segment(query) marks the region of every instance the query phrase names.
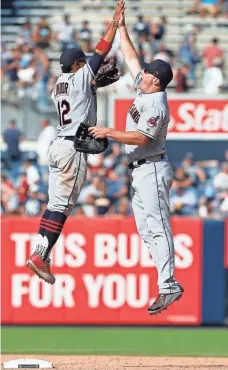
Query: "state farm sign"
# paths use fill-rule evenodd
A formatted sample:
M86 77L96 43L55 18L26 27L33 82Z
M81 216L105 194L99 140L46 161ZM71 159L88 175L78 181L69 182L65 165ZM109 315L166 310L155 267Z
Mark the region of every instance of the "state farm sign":
M206 135L207 139L211 134L211 137L219 135L221 135L221 139L225 139L224 134L228 135L228 102L224 100L224 101L215 100L215 101L208 100L186 101L182 101L170 100L169 104L170 108L171 118L169 126L169 137L171 137L171 134L179 134L183 133L196 137L200 134L202 139Z
M167 139L201 139L199 140L210 139L214 140L219 139L225 140L228 139L228 100L198 99L185 99L169 98L170 118L171 116ZM113 100L114 108L114 126L118 129L124 130L126 125L126 119L127 113L133 101L132 99L117 99Z
M84 324L151 324L151 319L147 313L147 307L156 296L157 292L157 275L153 260L136 231L134 222L131 218L123 220L86 219L86 221L72 218L68 221L52 255L52 268L57 281L52 287L40 280L25 267L25 263L28 257L34 250L36 242L36 234L37 220L29 218L25 221L21 219L3 219L3 236L2 267L4 288L2 306L2 323L14 324L38 323L49 324L77 323ZM177 220L173 219L173 224L175 247L175 258L178 278L188 292L183 299L159 317L153 318L153 324L184 323L198 324L200 320L201 262L201 220Z

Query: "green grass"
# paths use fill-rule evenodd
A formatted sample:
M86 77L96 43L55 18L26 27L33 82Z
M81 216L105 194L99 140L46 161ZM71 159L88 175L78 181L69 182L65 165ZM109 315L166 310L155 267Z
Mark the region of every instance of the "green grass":
M19 327L6 327L2 329L2 353L5 354L71 354L85 354L90 355L94 354L117 355L158 356L215 356L228 357L228 330L222 329L207 329L147 328L61 328L42 327L38 328L34 327L23 328Z

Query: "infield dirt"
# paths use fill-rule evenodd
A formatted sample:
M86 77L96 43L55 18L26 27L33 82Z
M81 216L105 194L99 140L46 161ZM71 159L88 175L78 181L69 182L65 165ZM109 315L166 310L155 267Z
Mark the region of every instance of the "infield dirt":
M58 356L36 355L2 355L2 362L15 359L24 358L42 359L53 363L54 368L60 370L139 370L154 370L158 369L171 370L195 370L199 369L210 370L228 370L228 358L200 357L139 357L117 356Z

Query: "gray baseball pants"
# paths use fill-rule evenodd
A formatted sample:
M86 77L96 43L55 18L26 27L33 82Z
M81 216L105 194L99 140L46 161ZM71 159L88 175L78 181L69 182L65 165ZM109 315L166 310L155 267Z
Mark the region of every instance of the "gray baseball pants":
M48 155L49 163L49 188L48 192L49 196L49 201L47 207L50 211L57 211L63 213L67 216L69 216L77 200L82 187L86 179L87 165L87 154L76 152L73 146L73 142L60 137L59 137L51 144Z
M169 192L173 178L172 169L170 163L165 160L157 162L148 162L132 170L132 205L136 223L139 234L147 245L152 256L158 273L158 281L159 293L172 293L180 291L179 285L174 278L174 245L170 222Z

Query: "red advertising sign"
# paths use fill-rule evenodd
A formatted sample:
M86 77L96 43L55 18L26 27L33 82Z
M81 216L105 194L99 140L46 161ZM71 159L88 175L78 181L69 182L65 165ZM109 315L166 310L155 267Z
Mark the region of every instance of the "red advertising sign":
M187 139L220 139L225 140L228 136L228 105L227 100L210 100L184 99L182 100L170 98L169 100L170 114L171 118L169 128L168 139ZM114 126L118 129L124 130L126 125L126 119L127 113L133 101L132 99L116 99L114 102L114 115L115 119Z
M147 307L157 294L157 275L153 260L138 235L132 217L121 220L105 219L82 219L72 217L67 222L52 255L52 269L56 278L56 283L52 286L45 283L25 267L26 260L35 247L38 224L38 220L30 218L5 218L2 223L2 284L4 288L2 292L2 324L107 324L114 325L129 324L133 325L184 324L198 325L201 321L201 309L202 221L197 219L173 218L172 223L175 242L176 277L185 288L185 293L182 299L160 315L151 318L147 312Z

